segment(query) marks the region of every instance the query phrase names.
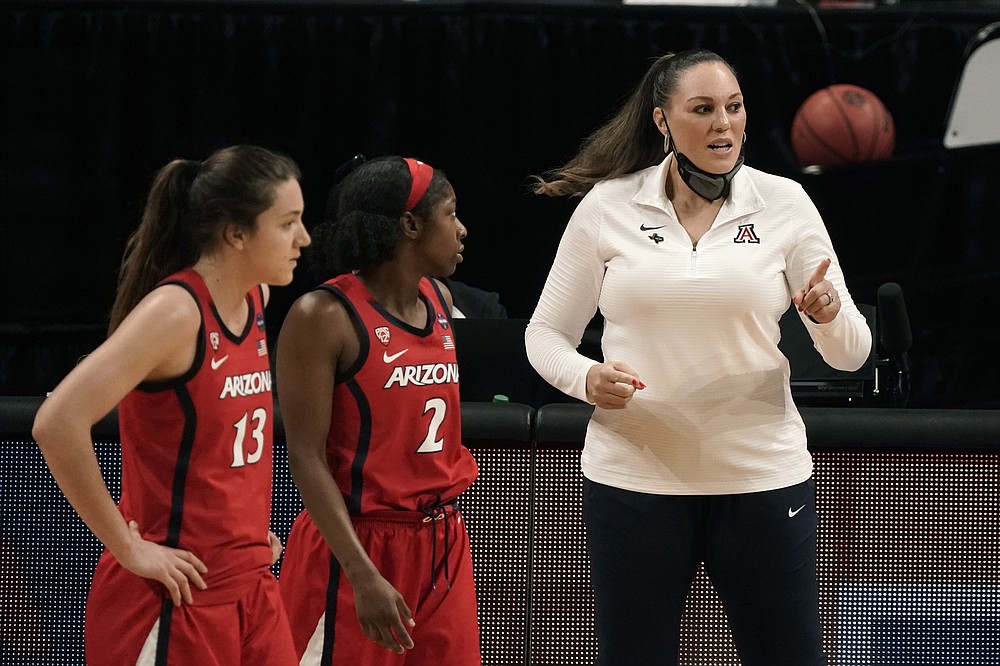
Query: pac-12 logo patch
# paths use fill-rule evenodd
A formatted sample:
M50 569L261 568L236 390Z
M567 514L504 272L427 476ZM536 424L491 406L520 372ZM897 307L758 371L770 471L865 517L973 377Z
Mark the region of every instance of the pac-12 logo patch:
M256 318L256 324L259 331L265 331L265 321L263 313L257 313Z
M750 223L751 224L745 224L739 225L738 232L734 239L734 243L750 243L759 244L761 239L756 234L754 230L754 224Z
M440 327L444 329L448 329L449 325L447 317L444 313L439 312L437 315L437 322Z
M374 329L374 333L376 337L384 346L388 346L390 339L390 329L385 326L379 326Z
M219 333L216 331L211 331L209 335L210 339L210 343L213 351L218 351L220 340Z

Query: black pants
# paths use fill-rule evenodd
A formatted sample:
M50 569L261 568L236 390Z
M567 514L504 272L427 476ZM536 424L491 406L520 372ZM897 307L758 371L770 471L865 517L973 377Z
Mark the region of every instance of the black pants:
M816 528L815 487L812 480L787 488L767 492L713 496L653 495L622 490L585 480L583 509L596 598L599 666L665 666L678 664L680 620L694 575L702 562L725 608L742 666L824 666L827 662L822 650L816 569Z

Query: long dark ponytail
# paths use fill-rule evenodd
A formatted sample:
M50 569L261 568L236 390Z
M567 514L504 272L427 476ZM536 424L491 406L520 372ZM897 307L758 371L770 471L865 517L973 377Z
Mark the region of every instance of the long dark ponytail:
M258 216L273 204L276 186L302 175L291 158L257 146L241 145L218 150L203 162L176 159L161 168L154 178L138 228L129 237L120 269L116 298L110 314L109 335L137 304L160 281L171 274L196 262L220 237L223 226L231 223L253 232Z
M534 178L533 192L553 196L584 196L597 182L622 176L657 164L664 158L663 137L653 122L652 112L655 107L666 105L676 89L680 75L689 68L705 62L721 62L732 68L722 57L708 50L694 49L675 54L669 53L656 59L649 68L624 104L610 120L586 138L577 154L563 166Z

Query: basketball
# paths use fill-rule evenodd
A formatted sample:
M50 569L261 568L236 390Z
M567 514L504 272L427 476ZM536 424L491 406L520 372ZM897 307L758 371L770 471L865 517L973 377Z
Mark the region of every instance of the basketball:
M892 116L878 97L868 89L848 84L835 84L817 91L808 97L797 110L792 123L791 142L794 153L801 166L819 165L823 166L883 159L891 156L895 146L895 128Z

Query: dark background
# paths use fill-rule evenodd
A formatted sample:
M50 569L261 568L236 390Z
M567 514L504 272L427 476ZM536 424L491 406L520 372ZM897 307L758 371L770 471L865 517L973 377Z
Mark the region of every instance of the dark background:
M998 3L901 2L864 9L829 9L821 3L779 2L775 7L623 6L613 2L267 2L0 1L0 395L39 395L52 388L76 360L101 341L124 243L135 224L154 171L174 157L201 159L217 147L243 142L261 144L291 154L304 170L307 227L319 222L333 169L356 153L414 155L447 172L459 196L459 215L469 229L464 261L454 277L499 293L511 317L530 317L573 201L543 199L527 192L528 177L568 160L585 136L609 116L658 54L698 46L718 51L738 69L749 113L747 163L801 181L824 214L855 300L875 304L878 285L891 280L902 285L913 326L911 407L1000 407L1000 362L996 359L1000 266L995 256L1000 174L997 146L946 152L942 146L948 111L969 42L984 26L1000 20ZM809 94L832 83L852 83L875 91L895 117L897 140L893 159L806 173L795 163L788 134L796 109ZM301 273L290 287L274 289L268 331L275 336L290 303L310 285Z

